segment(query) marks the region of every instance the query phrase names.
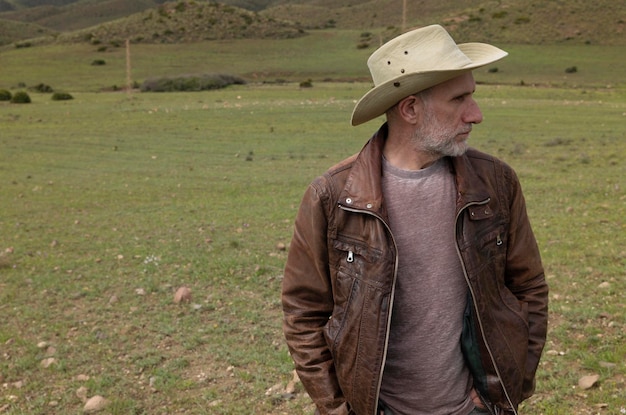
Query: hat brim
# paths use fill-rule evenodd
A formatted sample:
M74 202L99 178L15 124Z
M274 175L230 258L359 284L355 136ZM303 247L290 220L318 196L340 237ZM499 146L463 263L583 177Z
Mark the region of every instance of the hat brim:
M471 63L460 68L446 68L424 72L417 72L409 73L375 87L366 93L356 104L352 114L351 122L353 126L359 125L375 118L383 114L401 100L406 97L456 77L464 73L489 64L505 57L508 53L492 45L481 43L466 43L457 45L459 49L470 59Z

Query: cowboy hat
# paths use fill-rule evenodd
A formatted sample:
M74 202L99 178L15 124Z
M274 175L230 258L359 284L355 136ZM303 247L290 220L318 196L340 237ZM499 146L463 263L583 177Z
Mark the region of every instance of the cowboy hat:
M367 61L374 84L374 88L367 92L357 103L353 111L351 123L355 126L373 119L381 115L405 97L446 81L473 69L489 64L506 56L507 52L488 44L480 43L457 44L441 25L429 25L403 34L389 41L374 52Z

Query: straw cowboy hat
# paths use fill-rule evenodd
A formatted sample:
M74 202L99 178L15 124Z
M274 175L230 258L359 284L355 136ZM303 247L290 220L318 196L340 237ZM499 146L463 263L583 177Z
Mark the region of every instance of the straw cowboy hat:
M457 44L441 25L432 25L405 33L389 41L374 52L367 61L375 87L369 91L357 102L352 115L352 125L358 125L380 116L405 97L416 93L479 67L487 65L506 56L507 52L488 44L480 43Z

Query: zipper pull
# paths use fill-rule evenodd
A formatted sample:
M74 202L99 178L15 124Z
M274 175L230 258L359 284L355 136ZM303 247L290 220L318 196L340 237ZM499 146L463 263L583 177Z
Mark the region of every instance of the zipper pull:
M348 263L352 263L354 260L354 255L352 251L348 251L347 257L347 261Z

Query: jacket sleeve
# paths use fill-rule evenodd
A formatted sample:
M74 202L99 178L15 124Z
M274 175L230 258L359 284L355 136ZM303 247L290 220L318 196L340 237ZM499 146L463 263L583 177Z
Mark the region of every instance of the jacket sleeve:
M328 219L328 203L324 203L320 184L323 179L318 179L306 191L296 218L294 233L290 247L282 285L283 329L288 347L295 364L296 370L306 390L316 405L318 412L322 414L345 415L350 413L337 380L332 356L324 336L324 329L333 311L332 285L329 272L327 235Z
M515 184L511 188L511 198L510 209L511 219L509 231L509 245L507 254L506 285L520 302L527 304L528 315L529 341L524 382L522 386L522 400L531 396L535 388L535 376L546 339L548 316L548 286L546 282L540 256L539 249L528 218L525 201L519 181L515 173L511 169L508 173L512 175L509 182Z

